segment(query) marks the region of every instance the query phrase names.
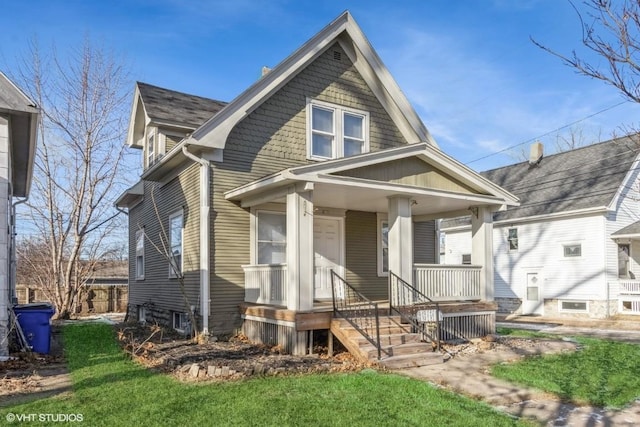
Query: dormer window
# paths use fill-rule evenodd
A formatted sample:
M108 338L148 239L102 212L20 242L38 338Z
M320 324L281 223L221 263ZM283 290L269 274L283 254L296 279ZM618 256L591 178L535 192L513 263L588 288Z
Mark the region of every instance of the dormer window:
M307 106L307 150L309 159L323 160L351 156L364 153L369 151L369 140L368 136L369 122L369 113L341 106L310 100Z
M155 160L155 134L151 132L147 139L146 153L147 155L147 167L148 167L152 166Z

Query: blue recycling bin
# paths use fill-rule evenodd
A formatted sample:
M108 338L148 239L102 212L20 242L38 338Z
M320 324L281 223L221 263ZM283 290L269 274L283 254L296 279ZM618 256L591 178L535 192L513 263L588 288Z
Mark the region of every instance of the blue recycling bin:
M27 342L32 348L33 351L39 353L46 354L50 353L51 325L50 319L56 311L50 303L33 303L29 304L16 305L13 309Z

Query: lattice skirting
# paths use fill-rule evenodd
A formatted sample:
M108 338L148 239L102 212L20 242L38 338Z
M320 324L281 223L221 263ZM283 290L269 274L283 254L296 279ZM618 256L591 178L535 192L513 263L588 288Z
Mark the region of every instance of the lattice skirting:
M307 331L297 331L293 325L289 325L288 322L283 322L271 319L244 316L242 327L243 334L252 342L279 346L284 353L290 354L301 355L305 354L307 341Z
M480 338L495 333L495 312L489 312L461 313L445 313L441 326L442 333L441 338L446 341L467 340L474 338Z

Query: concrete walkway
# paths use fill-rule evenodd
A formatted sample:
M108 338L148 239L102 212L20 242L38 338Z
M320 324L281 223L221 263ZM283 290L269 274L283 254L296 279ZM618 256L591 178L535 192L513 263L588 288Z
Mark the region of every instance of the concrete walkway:
M640 426L640 399L628 407L618 411L611 411L590 407L580 407L562 402L554 396L535 389L520 386L492 377L489 373L489 367L497 363L510 362L532 355L572 350L575 346L574 342L559 340L538 340L535 346L528 348L503 348L456 356L443 364L400 370L400 374L427 381L453 391L485 402L501 410L522 418L530 418L549 426ZM557 322L550 323L510 321L507 323L499 322L499 326L542 330L547 333L563 336L574 336L578 335L618 340L640 344L640 327L633 330L607 329L599 329L588 324L576 325L568 325Z

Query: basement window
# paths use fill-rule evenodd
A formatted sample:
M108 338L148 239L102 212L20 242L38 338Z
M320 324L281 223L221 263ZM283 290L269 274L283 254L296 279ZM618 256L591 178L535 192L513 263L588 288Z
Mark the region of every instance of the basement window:
M138 320L139 323L144 324L146 323L146 315L147 317L146 308L143 306L138 306L137 310Z
M588 301L559 301L559 312L588 312Z
M189 321L187 313L181 312L173 312L173 328L179 332L183 333L187 333L189 329Z

